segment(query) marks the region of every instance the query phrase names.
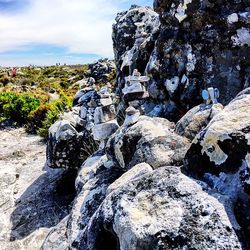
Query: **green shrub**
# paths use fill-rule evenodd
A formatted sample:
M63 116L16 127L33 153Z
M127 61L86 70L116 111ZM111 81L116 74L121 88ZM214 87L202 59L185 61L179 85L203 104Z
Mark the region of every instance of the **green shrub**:
M56 100L58 101L53 101L47 106L47 110L45 118L42 123L42 125L37 131L38 134L42 137L46 139L47 139L48 135L48 131L51 125L53 125L58 119L60 114L61 114L65 111L66 107L70 107L69 106L68 100L63 98L64 99Z
M10 120L19 125L22 125L26 123L30 112L38 108L40 104L40 100L28 94L20 94L12 92L2 92L4 93L0 93L0 121L9 120Z

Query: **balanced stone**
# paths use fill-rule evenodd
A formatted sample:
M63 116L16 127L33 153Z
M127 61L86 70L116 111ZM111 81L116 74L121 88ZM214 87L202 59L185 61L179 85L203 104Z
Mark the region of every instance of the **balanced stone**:
M99 124L107 122L115 119L116 118L116 114L115 107L114 105L110 105L108 106L98 107L95 109L94 118L94 122L95 124Z
M139 119L140 115L140 111L131 106L127 108L126 111L126 117L124 123L125 126L131 125L136 123Z
M100 141L102 141L108 139L112 134L116 132L116 131L119 127L119 126L116 120L113 120L105 123L94 125L92 129L92 132L95 140Z
M150 79L149 78L145 76L141 76L140 72L137 72L139 71L135 69L132 75L125 78L126 82L125 86L122 90L122 91L124 95L124 100L127 101L131 101L144 98L148 95L145 94L147 93L145 88L142 83L146 82Z

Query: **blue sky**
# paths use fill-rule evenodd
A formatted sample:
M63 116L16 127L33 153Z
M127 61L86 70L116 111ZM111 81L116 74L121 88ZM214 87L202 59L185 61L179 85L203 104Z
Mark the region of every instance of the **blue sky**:
M58 62L70 64L84 63L91 62L102 57L113 58L112 41L111 39L112 27L117 12L128 9L132 4L152 6L153 0L0 0L0 66L19 66L32 64L41 65L52 65Z

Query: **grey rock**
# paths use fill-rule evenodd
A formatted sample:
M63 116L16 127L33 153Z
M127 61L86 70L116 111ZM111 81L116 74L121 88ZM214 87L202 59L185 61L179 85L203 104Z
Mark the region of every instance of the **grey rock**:
M69 120L60 120L51 126L49 130L49 134L47 144L47 165L52 168L76 169L79 168L83 161L89 157L97 148L97 145L90 133L84 128L80 126L73 127L78 124L78 119L81 120L77 115L76 118L74 126L72 120L75 117L69 116ZM64 118L68 117L64 115Z
M189 146L189 141L185 138L178 135L173 132L174 124L163 118L152 118L144 116L141 116L135 124L128 126L124 125L113 135L111 137L107 143L106 150L108 158L116 164L119 167L126 170L139 163L145 162L155 168L169 164L174 164L181 165L186 152Z
M193 180L182 174L179 168L175 167L163 167L142 176L115 190L106 198L92 218L87 228L83 233L80 244L80 249L94 249L99 250L114 249L118 248L122 250L128 249L132 250L143 249L147 250L166 249L195 249L199 250L218 249L242 249L239 241L230 221L230 218L226 212L222 203L202 190L201 186Z
M195 107L190 110L177 122L175 130L176 133L182 136L184 136L191 140L193 140L198 133L204 128L205 128L212 118L217 114L223 109L223 105L220 104L210 105L201 104L201 105Z

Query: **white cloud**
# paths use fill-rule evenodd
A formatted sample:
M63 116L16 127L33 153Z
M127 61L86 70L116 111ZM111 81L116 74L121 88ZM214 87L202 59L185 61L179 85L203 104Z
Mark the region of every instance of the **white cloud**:
M111 35L112 31L112 25L117 12L121 11L121 6L128 5L134 3L140 3L144 4L146 0L68 0L25 0L20 10L4 12L0 13L0 53L21 49L25 46L36 44L49 44L66 48L69 53L97 54L103 57L113 57L113 52ZM9 61L13 65L13 61L5 55L5 58L0 58L0 64L5 64ZM7 2L15 2L12 0L0 0Z
M39 43L52 44L67 47L70 52L89 53L99 54L103 56L112 56L111 25L112 27L113 18L118 10L117 4L110 0L32 0L25 10L18 12L1 14L0 19L0 52L4 52L16 49L21 46L28 45L32 43Z

